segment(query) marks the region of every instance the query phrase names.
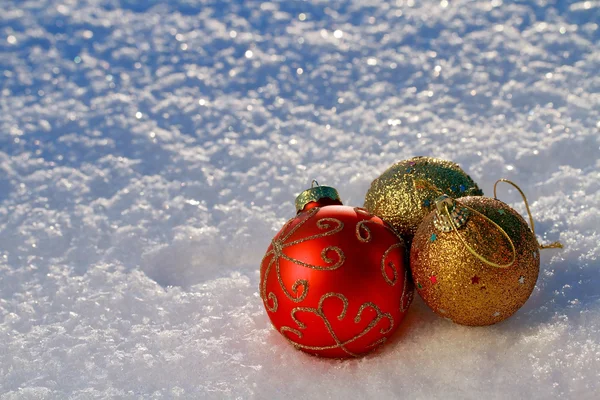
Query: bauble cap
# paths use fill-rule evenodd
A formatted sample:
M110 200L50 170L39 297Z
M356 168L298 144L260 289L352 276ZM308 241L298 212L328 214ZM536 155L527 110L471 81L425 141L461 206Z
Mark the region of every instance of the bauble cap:
M327 186L320 186L316 180L313 180L310 188L302 192L296 197L295 202L296 211L299 212L305 209L307 205L314 202L320 205L331 205L333 204L342 205L339 194L335 188Z

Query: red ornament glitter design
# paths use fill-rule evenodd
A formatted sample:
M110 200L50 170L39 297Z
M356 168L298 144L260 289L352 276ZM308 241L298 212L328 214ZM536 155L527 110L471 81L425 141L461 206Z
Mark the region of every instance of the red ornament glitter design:
M356 356L370 351L387 340L399 325L412 299L413 287L405 263L405 248L402 239L379 218L362 209L338 205L322 205L318 200L312 202L287 223L274 238L262 261L260 291L266 309L275 328L296 347L312 354L328 357L341 358Z

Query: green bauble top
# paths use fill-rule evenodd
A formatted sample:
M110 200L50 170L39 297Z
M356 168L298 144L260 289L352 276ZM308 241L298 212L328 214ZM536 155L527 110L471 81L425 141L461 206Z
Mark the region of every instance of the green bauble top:
M442 160L429 157L415 157L394 164L372 182L371 186L366 195L364 206L367 210L383 219L395 228L406 240L410 242L418 226L425 216L435 208L435 201L440 195L445 194L453 198L468 196L479 196L483 195L477 184L456 164L450 161Z
M313 180L311 188L304 190L296 197L295 202L296 211L299 212L311 207L308 206L322 206L335 204L342 205L339 194L335 188L327 186L320 186L316 180Z

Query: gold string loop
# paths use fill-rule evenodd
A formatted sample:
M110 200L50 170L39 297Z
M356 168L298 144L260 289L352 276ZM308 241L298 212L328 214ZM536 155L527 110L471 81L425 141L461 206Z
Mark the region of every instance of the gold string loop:
M505 230L489 218L480 212L457 201L459 205L466 208L472 212L476 213L494 225L502 234L508 241L510 245L512 253L512 257L510 262L506 264L499 264L489 260L484 257L475 251L466 241L459 232L450 214L447 204L444 205L445 212L452 227L457 236L462 243L469 252L481 261L490 266L502 269L508 268L515 262L516 258L516 250L513 242Z
M497 187L498 183L503 182L507 183L517 189L521 196L525 204L529 219L530 223L531 230L537 242L537 237L535 233L535 227L534 222L527 199L525 195L521 189L513 182L507 179L502 178L496 181L494 185L494 198L497 199ZM559 248L563 248L563 245L558 241L552 243L543 245L538 242L538 249Z
M485 215L474 209L454 199L457 204L479 215L494 225L508 241L510 245L512 253L512 257L510 262L506 264L499 264L487 259L475 251L465 240L460 233L448 209L448 205L444 203L444 210L453 230L467 250L479 260L490 266L503 269L511 266L516 261L516 250L512 240L502 227L501 227ZM415 180L414 182L415 188L422 187L427 187L427 188L435 191L440 194L444 193L434 185L424 180Z

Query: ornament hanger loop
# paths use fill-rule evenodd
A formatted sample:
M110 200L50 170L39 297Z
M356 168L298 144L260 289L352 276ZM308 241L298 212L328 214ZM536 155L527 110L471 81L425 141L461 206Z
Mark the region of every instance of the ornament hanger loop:
M510 267L516 261L516 250L513 242L506 232L497 224L489 218L476 210L445 195L443 193L440 189L426 181L423 180L415 181L415 187L418 185L424 185L442 195L436 202L437 212L441 217L444 213L446 218L442 218L450 225L452 231L454 231L462 243L469 252L481 261L488 265L502 269ZM449 205L453 206L453 202L459 203L461 207L479 215L494 225L508 241L510 245L512 253L512 257L510 262L506 264L499 264L488 260L476 252L466 241L459 232L459 227L463 225L465 221L463 220L461 225L458 226L448 207Z
M510 245L512 253L512 257L509 263L505 264L499 264L488 260L484 257L479 254L468 244L459 232L457 227L453 219L450 214L447 203L444 203L444 210L453 229L456 234L467 250L473 255L481 261L491 266L502 269L510 267L514 263L516 259L516 250L513 242L506 232L497 224L489 218L476 210L461 203L458 203L462 206L479 215L494 225L505 237L508 241Z
M532 232L537 241L537 236L535 236L535 229L534 222L530 208L527 200L525 195L521 189L513 182L507 179L502 178L496 181L494 185L494 198L498 199L497 198L497 187L498 183L503 182L507 183L517 189L521 196L525 204L529 219ZM563 248L563 245L557 241L546 245L543 245L538 242L538 246L540 249L555 248Z
M314 185L319 186L320 186L316 179L313 179L311 184L311 188L313 188L316 186Z

